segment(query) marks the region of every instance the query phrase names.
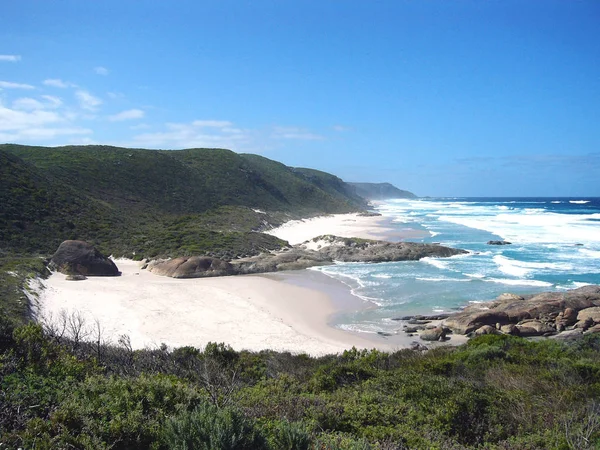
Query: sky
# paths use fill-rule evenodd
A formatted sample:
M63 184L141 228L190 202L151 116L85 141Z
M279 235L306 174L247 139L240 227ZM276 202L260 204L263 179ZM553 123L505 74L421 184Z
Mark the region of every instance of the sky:
M0 0L0 142L48 146L79 144L100 144L152 149L227 148L242 153L256 153L291 166L309 167L330 172L347 181L389 182L423 196L600 196L600 1L596 0L252 0L143 0L36 0Z

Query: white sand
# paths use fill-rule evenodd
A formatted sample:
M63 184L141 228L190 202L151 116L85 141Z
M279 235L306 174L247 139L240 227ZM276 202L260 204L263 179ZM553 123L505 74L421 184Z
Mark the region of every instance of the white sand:
M55 273L44 281L38 303L38 320L55 320L63 310L69 314L78 311L91 327L97 319L104 329L105 337L115 344L121 334L128 335L134 348L153 347L164 343L173 347L187 345L202 347L208 342L224 342L236 349L260 350L269 349L316 355L339 352L352 347L390 349L388 345L370 341L327 325L327 319L335 310L327 295L314 290L259 276L243 276L180 280L156 275L138 268L138 263L128 260L117 260L117 264L122 273L122 277L91 277L83 281L67 281L63 274Z
M409 346L414 338L402 334L389 339L374 335L367 338L329 326L327 321L340 307L340 299L336 297L337 308L325 292L325 286L310 282L307 270L298 272L306 283L297 285L273 276L239 276L184 280L162 277L140 269L137 262L119 259L116 264L122 272L122 277L91 277L83 281L67 281L64 275L55 273L41 283L36 316L41 322L56 320L61 313L80 313L90 328L97 320L104 330L104 337L115 344L121 335L128 335L134 348L153 347L164 343L172 347L187 345L202 348L207 342L225 342L237 350L245 349L257 351L267 349L315 355L341 352L352 347L391 350ZM294 244L325 234L352 237L379 239L402 236L386 225L386 219L381 217L363 217L356 214L344 214L290 222L270 232ZM355 304L344 307L361 307Z
M392 235L396 235L398 231L386 225L387 219L380 216L371 216L367 217L361 216L355 213L349 214L338 214L307 219L290 221L283 225L266 232L286 241L293 245L301 243L318 236L328 234L344 237L354 237L366 239L384 239Z

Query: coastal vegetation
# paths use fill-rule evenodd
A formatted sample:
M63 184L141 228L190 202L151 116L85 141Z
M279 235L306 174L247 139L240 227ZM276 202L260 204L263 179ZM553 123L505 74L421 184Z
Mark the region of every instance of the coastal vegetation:
M351 349L339 355L316 357L273 352L236 352L224 344L209 343L204 349L161 347L134 351L125 335L112 345L105 342L101 326L86 324L73 315L56 322L2 328L0 363L0 441L2 448L169 449L592 449L600 445L600 337L594 334L570 343L547 341L534 342L511 336L481 336L458 348L443 347L425 352L407 349L389 353ZM92 337L91 342L83 342L83 336Z

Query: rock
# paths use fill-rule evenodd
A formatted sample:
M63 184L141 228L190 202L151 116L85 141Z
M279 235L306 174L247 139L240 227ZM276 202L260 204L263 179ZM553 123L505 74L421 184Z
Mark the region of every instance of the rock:
M564 320L563 327L569 326L572 322L574 312L594 307L600 307L600 286L594 285L590 285L564 292L547 292L525 297L507 295L503 294L496 300L488 303L471 305L462 311L452 315L445 320L444 324L457 333L466 334L471 332L484 325L494 325L498 323L502 326L510 323L515 324L524 321L555 317L554 322L561 324L560 320ZM581 328L585 322L578 323ZM560 315L562 311L562 319Z
M581 329L572 329L574 330L570 330L562 332L553 336L550 336L550 339L565 340L570 340L577 339L583 336L583 330Z
M383 241L349 238L342 238L329 235L325 235L312 239L315 241L319 240L328 241L328 245L318 251L321 255L336 261L349 262L380 262L403 261L414 261L419 260L425 257L446 257L468 253L464 250L451 248L439 245L428 244L409 242L404 242L392 243Z
M461 334L468 334L485 325L495 326L497 323L504 324L509 322L508 316L505 312L479 308L475 309L466 308L463 312L452 315L446 319L443 324L455 332Z
M430 323L431 322L430 320L412 319L410 320L408 320L407 323L411 325L425 325Z
M525 326L517 325L516 328L518 331L518 335L522 337L526 337L541 336L543 333L538 332L535 328Z
M495 328L489 325L485 325L475 330L474 334L478 336L480 335L497 334L498 334L498 330Z
M70 274L65 277L65 280L70 281L79 281L86 280L87 278L86 276L78 274Z
M585 334L592 333L600 333L600 324L597 324L589 328L585 331Z
M512 243L507 241L501 240L491 240L487 242L487 245L511 245Z
M182 257L156 263L149 265L148 270L158 275L167 276L174 278L194 278L218 276L232 275L236 272L231 264L218 258L193 256L191 257Z
M504 302L505 301L517 301L524 300L524 297L511 293L502 293L495 299L498 301Z
M446 335L446 331L441 327L435 327L437 328L422 331L419 336L420 336L420 339L428 341L435 341L444 340Z
M426 329L424 328L426 327L417 325L418 326L404 327L403 330L406 333L415 333L417 332Z
M501 326L500 331L505 334L512 335L518 335L519 331L515 324L507 324Z
M556 329L550 325L537 320L532 320L530 321L524 321L518 324L518 326L523 327L527 327L532 328L541 335L549 333L555 333Z
M62 243L52 257L50 263L51 268L67 275L100 276L119 276L121 273L113 261L103 255L92 245L84 241L72 240L67 240Z
M595 323L600 323L600 307L591 307L580 310L577 315L577 319L578 321L590 319Z
M584 331L593 326L594 324L593 319L590 317L586 318L588 319L583 320L579 320L574 326L574 328L582 329Z

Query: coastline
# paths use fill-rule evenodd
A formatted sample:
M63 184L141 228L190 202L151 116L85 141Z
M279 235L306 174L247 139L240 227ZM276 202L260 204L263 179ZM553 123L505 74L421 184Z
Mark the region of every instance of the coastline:
M146 270L140 270L138 262L120 259L115 262L123 274L119 277L91 277L83 281L67 281L63 274L55 273L41 282L36 317L41 321L56 321L62 310L68 314L79 313L89 328L99 321L106 339L115 345L121 335L129 335L133 348L156 347L164 343L170 347L193 346L202 348L209 342L223 342L238 350L271 350L320 355L342 352L353 347L390 351L411 346L419 338L400 332L391 336L345 331L334 326L335 318L340 313L368 308L368 302L354 296L345 284L317 271L305 270L254 275L187 279L177 279L155 275ZM383 239L393 229L385 227L386 219L381 217L365 217L350 214L328 216L285 224L271 233L283 231L295 241L309 235L337 234L353 237Z

